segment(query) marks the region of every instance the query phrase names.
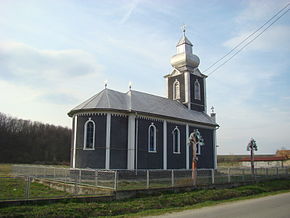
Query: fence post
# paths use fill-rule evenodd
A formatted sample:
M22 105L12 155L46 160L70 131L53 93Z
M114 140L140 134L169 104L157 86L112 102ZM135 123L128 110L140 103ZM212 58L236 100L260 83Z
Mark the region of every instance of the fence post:
M118 172L116 169L114 179L114 190L117 190L118 174Z
M245 169L242 169L242 174L243 182L245 182Z
M78 179L77 178L77 174L75 174L74 183L74 194L77 195L77 183Z
M171 173L171 182L173 188L174 186L174 170L172 170Z
M56 178L56 171L55 173L56 170L54 166L53 170L54 168L53 176L54 174L54 181Z
M27 176L26 179L25 194L25 198L28 199L29 199L30 195L30 189L31 177L29 176Z
M277 166L276 171L276 176L279 177L279 170Z
M211 169L211 174L212 184L216 183L215 182L215 176L214 169Z
M147 189L149 189L149 184L150 186L149 179L150 179L149 176L149 170L147 170Z
M268 172L268 168L266 168L266 177L268 178L269 173Z
M98 186L98 170L95 170L95 186ZM115 186L116 181L114 179L115 184L114 182L114 188ZM116 177L116 176L115 175L115 177Z
M79 184L81 184L82 178L81 180L82 172L80 168L79 171Z
M228 183L232 182L231 181L230 172L230 168L228 168Z

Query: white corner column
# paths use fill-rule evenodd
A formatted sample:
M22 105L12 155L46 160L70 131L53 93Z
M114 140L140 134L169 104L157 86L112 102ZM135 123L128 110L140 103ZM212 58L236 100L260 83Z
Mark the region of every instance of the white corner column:
M73 143L73 152L72 163L72 167L75 168L76 158L76 148L77 138L76 140L77 134L77 118L78 118L76 114L73 119L74 121L74 128Z
M189 104L188 105L189 110L190 108L190 79L189 72L185 72L184 75L184 80L185 88L184 86L185 90L185 103Z
M204 86L204 112L207 113L207 104L206 91L206 80L207 79L203 78Z
M186 141L185 139L186 143L186 169L189 169L189 145L190 147L189 142L189 126L190 125L186 124Z
M166 170L167 168L167 122L165 119L163 122L163 169Z
M169 96L168 89L168 77L165 78L165 84L166 82L165 87L165 95L168 99Z
M107 113L106 126L106 152L105 165L105 169L110 169L110 145L111 129L111 113Z
M128 120L128 147L127 164L127 168L128 170L132 170L134 169L135 155L135 120L136 116L134 115L129 115Z

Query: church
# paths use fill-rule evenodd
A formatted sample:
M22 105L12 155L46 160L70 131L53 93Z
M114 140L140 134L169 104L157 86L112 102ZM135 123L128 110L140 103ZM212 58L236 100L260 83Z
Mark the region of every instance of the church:
M72 119L72 125L71 168L111 169L125 169L129 170L142 169L191 169L192 157L192 148L189 144L189 135L197 128L204 140L204 145L197 145L198 168L216 169L217 165L216 142L216 131L219 127L215 119L215 113L207 114L206 93L206 80L207 76L201 73L198 67L200 62L199 58L192 51L192 44L188 39L183 30L183 34L177 45L176 54L171 58L172 72L164 77L166 82L167 98L133 90L124 93L106 88L71 110L68 114Z

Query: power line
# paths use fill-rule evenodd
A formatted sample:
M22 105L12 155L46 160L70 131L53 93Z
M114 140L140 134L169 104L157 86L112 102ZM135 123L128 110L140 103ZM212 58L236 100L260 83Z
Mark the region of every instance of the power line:
M217 70L222 66L243 50L243 49L257 38L276 22L289 11L289 9L284 12L279 16L278 15L285 9L290 5L290 3L287 4L287 5L280 10L266 22L255 31L248 36L233 48L221 58L208 67L207 69L202 72L204 72L208 71L211 68L224 59L233 52L239 47L247 40L259 31L264 27L271 21L276 17L278 16L278 18L277 18L272 22L261 32L251 40L242 47L236 52L228 59L208 74L208 76L210 75Z

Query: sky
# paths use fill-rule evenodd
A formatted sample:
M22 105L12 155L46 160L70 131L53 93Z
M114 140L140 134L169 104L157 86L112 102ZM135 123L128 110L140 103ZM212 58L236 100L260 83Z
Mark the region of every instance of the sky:
M181 26L186 23L186 34L193 45L193 52L200 57L199 70L203 71L263 24L288 3L289 0L207 0L203 1L189 0L45 0L0 0L0 112L19 118L70 127L72 120L66 115L70 110L104 88L104 81L107 81L108 88L123 92L128 91L129 83L132 82L132 89L165 97L165 81L163 76L171 73L170 59L176 52L176 45L182 34ZM214 105L218 123L220 127L217 131L218 154L247 154L246 147L252 137L256 140L258 147L257 154L271 154L282 148L290 149L290 12L288 12L259 37L231 60L207 78L207 101L208 109Z

